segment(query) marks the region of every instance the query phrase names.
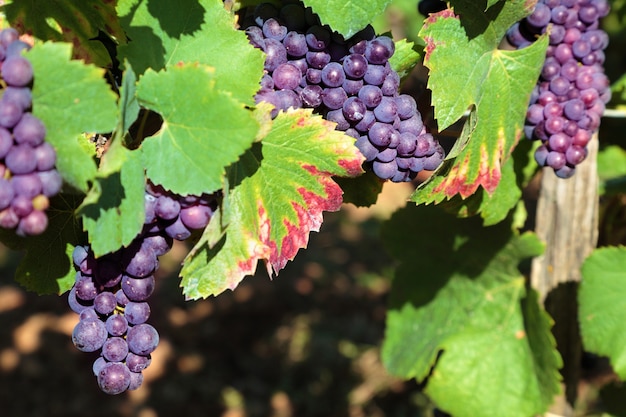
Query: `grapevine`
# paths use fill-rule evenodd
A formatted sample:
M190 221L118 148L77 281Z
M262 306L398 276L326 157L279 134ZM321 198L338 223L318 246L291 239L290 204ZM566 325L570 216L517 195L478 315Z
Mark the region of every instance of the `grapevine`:
M90 385L83 388L82 403L98 397L106 414L110 405L142 414L149 398L170 390L169 374L211 380L194 385L193 394L162 396L178 412L191 415L209 401L225 416L234 406L247 415L384 415L384 405L411 398L400 413L462 417L529 417L555 411L564 403L575 407L580 361L570 343L608 359L614 379L626 380L623 315L625 242L622 227L626 158L619 120L606 120L622 113L626 95L620 36L626 5L606 0L386 0L331 2L315 0L236 1L192 0L175 7L166 0L48 2L0 1L0 249L25 252L16 262L15 280L29 291L63 297L63 326L41 325L61 333ZM210 324L210 337L233 350L223 357L206 353L215 346L193 346L201 353L183 358L167 326L178 326L189 312L169 306L174 286L181 305L224 305L193 317L216 321L233 303L223 293L236 290L249 275L250 288L279 276L299 296L297 313L281 314L275 334L258 325L262 340L250 337L254 361L238 360L239 350ZM347 293L367 297L376 307L361 316L380 321L349 326L368 335L359 339L340 329L349 302L315 313L305 309L325 296ZM27 321L5 331L14 333L0 348L0 381L23 382L15 369L32 360L16 335L33 325ZM271 382L252 374L254 384L219 379L229 366L250 374L249 362L261 362L274 354L282 357ZM537 281L538 263L551 275L560 250L568 256L568 308L577 313L563 318L558 279ZM319 379L300 386L301 371L324 349L336 351L350 375L315 366ZM336 243L367 244L375 238L374 257L328 249ZM320 316L333 318L339 338L317 339ZM267 406L248 399L248 385L260 385ZM0 394L0 411L23 415L20 405L4 404L5 393ZM321 245L330 262L300 254ZM2 284L0 316L14 307ZM341 234L328 239L327 213L343 210L328 224ZM268 295L245 290L232 298L238 301ZM580 328L581 339L561 334L559 328ZM325 391L346 395L345 401L326 401ZM310 294L329 282L332 288L319 296ZM80 414L59 405L52 413ZM214 384L221 398L203 391ZM287 311L270 298L277 314ZM186 342L197 336L184 327ZM35 349L49 349L43 337Z

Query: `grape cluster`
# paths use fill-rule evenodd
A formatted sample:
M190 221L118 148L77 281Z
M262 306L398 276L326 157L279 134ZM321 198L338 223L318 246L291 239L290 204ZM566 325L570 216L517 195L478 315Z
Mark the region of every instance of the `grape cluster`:
M31 63L20 54L24 49L29 49L29 45L18 39L18 32L11 27L0 31L0 73L2 80L2 89L0 101L0 227L7 229L14 229L19 236L39 235L47 228L48 218L45 212L49 205L49 198L57 194L62 186L62 178L55 168L56 160L56 153L53 147L45 141L46 131L44 124L30 112L32 105L31 87L33 80L33 69Z
M108 394L118 394L127 390L137 389L143 381L142 371L151 364L151 353L156 349L159 339L157 330L147 322L151 312L148 301L155 288L155 273L159 264L158 257L166 253L171 249L174 239L183 240L190 236L193 230L205 228L216 208L216 199L212 196L178 196L148 184L145 195L145 221L142 231L130 245L110 254L95 258L89 246L76 246L73 252L73 260L76 271L75 282L68 296L68 303L71 309L80 315L80 320L73 330L72 341L77 348L84 352L99 352L100 356L93 362L93 370L102 391Z
M587 157L587 145L595 131L599 128L601 116L610 97L609 81L604 72L603 65L605 59L604 50L608 44L608 36L599 26L599 19L609 14L608 0L540 0L531 15L509 29L507 36L510 43L519 48L529 45L538 34L549 32L549 44L546 57L538 83L531 96L526 118L525 137L542 141L542 145L536 150L535 158L539 165L552 167L558 177L569 178L574 174L576 166Z
M301 4L290 2L279 8L270 3L261 3L243 20L250 43L266 52L265 71L256 100L269 102L275 106L273 115L289 108L312 108L326 119L336 123L336 128L355 138L357 147L366 158L366 166L382 179L398 182L411 181L421 170L435 170L443 160L444 151L438 142L426 129L414 99L408 95L399 93L400 78L388 62L396 49L392 38L376 35L371 25L347 40L320 23L319 18Z

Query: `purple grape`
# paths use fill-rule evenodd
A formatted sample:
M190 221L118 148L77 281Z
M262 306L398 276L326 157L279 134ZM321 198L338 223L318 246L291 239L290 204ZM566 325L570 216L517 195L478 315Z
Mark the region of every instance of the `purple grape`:
M14 146L7 154L5 158L5 166L14 174L28 174L34 171L37 165L37 161L35 157L33 148L25 144L19 144L21 145Z
M362 79L355 80L347 78L343 81L343 82L341 86L344 90L348 96L352 96L357 95L360 90L364 87L364 83Z
M300 83L302 76L300 69L293 65L289 63L285 63L280 65L273 71L272 78L273 79L275 88L280 89L295 89Z
M126 364L131 372L139 373L148 368L151 363L151 359L150 355L140 355L130 352L129 352L126 358Z
M363 78L366 83L371 85L382 86L388 71L384 65L374 65L372 64L368 66Z
M0 210L3 210L9 206L14 198L15 194L13 190L12 183L3 178L0 177Z
M94 299L94 308L99 314L106 315L111 314L115 309L117 305L117 301L115 295L110 292L99 292Z
M345 79L345 74L342 65L336 62L330 62L322 69L321 76L321 81L328 87L340 87L343 83Z
M180 241L185 240L191 236L191 231L184 225L179 216L175 221L170 224L166 226L164 230L167 236Z
M300 91L300 97L304 106L309 107L316 108L322 104L322 99L323 89L318 85L308 85Z
M274 40L282 41L287 34L287 28L281 25L277 20L273 18L268 18L263 24L262 29L263 35L267 38L276 39Z
M159 336L156 330L150 324L142 323L130 328L127 333L127 340L130 352L141 356L145 356L153 352L157 347L159 340Z
M154 276L150 276L143 278L133 278L128 276L124 276L121 282L121 287L128 299L135 302L146 301L154 291L155 285L155 281Z
M372 85L366 85L358 92L358 98L365 104L368 109L373 109L379 105L382 100L383 96L382 92L378 86Z
M110 395L115 395L126 391L129 386L131 377L130 372L126 365L120 362L107 362L100 370L97 376L98 385L103 392Z
M128 323L126 319L123 315L119 314L112 314L106 319L105 326L108 333L112 336L123 336L127 331L128 327Z
M4 99L0 99L0 126L7 128L13 128L19 121L23 115L23 110L21 106L17 103L13 101L9 101Z
M12 43L18 40L19 36L19 34L16 29L12 28L6 28L1 31L0 32L0 44L5 48Z
M325 119L332 122L337 123L336 130L344 131L351 127L349 122L346 118L342 109L338 109L329 111L325 115Z
M93 301L97 295L98 291L91 277L87 276L83 276L82 278L77 281L74 285L76 296L79 299L83 301Z
M385 64L388 60L393 54L395 50L395 45L392 39L388 37L383 36L376 38L369 42L368 43L364 54L369 63L376 64Z
M289 57L298 57L296 58L304 57L308 50L308 46L306 42L305 35L294 31L289 31L283 40L283 44Z
M53 147L48 142L44 142L34 148L34 152L37 165L36 166L37 171L46 171L51 170L55 167L56 161L56 153Z
M139 302L129 301L126 305L124 311L124 315L126 319L130 325L138 325L146 322L150 315L151 311L148 302Z
M388 147L391 141L391 136L393 129L388 123L375 122L370 128L368 133L369 141L376 146L383 147Z
M355 79L359 79L363 78L366 72L368 67L368 63L366 59L363 55L359 54L350 54L344 58L343 63L343 68L345 73L347 77Z
M143 382L143 374L141 373L134 372L130 372L130 382L128 388L126 389L130 391L138 389L142 384Z
M347 99L347 95L343 89L339 87L335 88L326 88L323 90L322 99L324 105L331 110L341 109L344 103Z
M392 179L398 170L397 163L393 160L389 162L381 162L375 160L372 165L372 170L379 178L384 179Z
M168 252L172 247L173 239L168 236L160 234L154 235L146 236L142 242L141 246L147 246L153 251L154 255L159 256L163 255ZM197 206L189 207L181 209L181 213L185 210L191 209L195 207L207 207L205 206L199 205Z
M2 64L1 71L1 76L8 85L15 87L24 87L31 83L33 79L33 69L31 63L24 57L17 55L11 55L13 56L8 56Z
M25 113L13 129L13 133L15 140L18 144L25 143L35 147L43 143L46 133L45 125L37 118L30 113Z
M102 347L102 354L104 358L108 361L113 362L121 362L125 359L129 352L128 347L126 340L121 337L109 337L105 342Z
M329 64L331 59L330 55L326 52L322 51L308 51L305 56L307 62L311 68L322 70L327 64Z
M176 218L179 214L180 210L180 203L174 199L169 196L158 196L155 207L155 212L156 216L162 219L167 220L172 220Z
M390 162L395 160L397 156L397 152L396 149L390 147L380 151L376 157L376 160L382 162Z
M392 123L395 119L397 115L397 107L394 99L390 97L384 96L378 106L373 109L374 114L376 118L379 122L386 123Z
M263 50L266 54L265 65L265 69L269 71L275 70L278 66L287 62L287 52L284 45L278 40L269 38L264 41L265 44Z
M101 348L108 336L104 323L100 320L88 319L88 320L80 320L74 328L72 335L72 340L75 346L80 350L84 352L93 352Z
M17 175L13 176L10 181L13 189L17 195L21 195L31 199L38 195L42 193L42 182L37 174L31 173L32 174Z
M363 118L367 109L364 103L357 97L350 97L344 102L343 107L343 114L348 121L353 122L357 122Z
M4 90L2 97L3 99L18 104L24 111L30 108L32 104L32 93L30 88L26 87L17 87L8 86Z
M38 172L37 174L39 177L42 184L42 194L47 197L51 197L57 194L61 189L63 184L63 180L60 174L55 170L48 170L50 171Z
M95 376L97 376L107 363L107 361L101 356L94 361L94 362L92 366L92 369Z

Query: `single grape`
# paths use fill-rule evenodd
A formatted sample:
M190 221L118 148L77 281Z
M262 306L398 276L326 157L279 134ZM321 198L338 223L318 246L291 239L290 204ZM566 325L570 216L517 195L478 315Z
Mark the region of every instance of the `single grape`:
M159 336L156 330L151 325L144 323L133 326L127 331L127 340L130 352L131 352L137 355L145 356L153 352L157 347L159 340Z
M100 320L88 319L79 321L77 325L74 328L72 335L72 340L75 346L80 350L84 352L93 352L101 348L108 336L104 323Z
M120 362L107 362L100 370L97 377L98 384L101 390L107 394L111 395L115 395L126 391L130 383L130 372L127 366Z

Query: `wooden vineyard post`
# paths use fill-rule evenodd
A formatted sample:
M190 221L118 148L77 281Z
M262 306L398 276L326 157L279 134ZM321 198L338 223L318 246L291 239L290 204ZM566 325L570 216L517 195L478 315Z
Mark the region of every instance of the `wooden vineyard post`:
M530 282L532 287L538 291L540 300L544 303L546 309L556 322L553 331L559 351L563 358L563 368L564 396L558 398L550 411L561 416L572 416L577 387L580 376L580 368L582 349L577 314L577 289L581 276L580 268L583 262L596 246L598 237L598 184L597 165L598 139L596 133L588 145L589 154L586 160L577 167L574 176L566 180L558 178L551 169L544 169L539 194L536 211L535 230L538 236L546 245L544 255L533 259Z

